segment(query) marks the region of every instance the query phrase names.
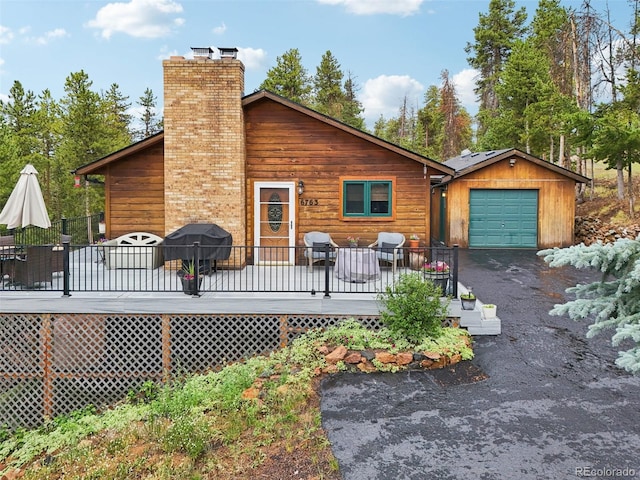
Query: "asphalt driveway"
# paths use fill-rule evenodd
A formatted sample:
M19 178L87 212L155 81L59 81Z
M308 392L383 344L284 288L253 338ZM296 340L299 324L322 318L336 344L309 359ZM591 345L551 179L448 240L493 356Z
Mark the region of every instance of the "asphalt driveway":
M590 339L585 338L587 323L574 322L566 317L550 317L548 312L554 304L564 302L566 287L598 278L596 274L571 268L551 269L531 250L462 250L460 254L460 281L473 289L483 303L496 303L502 323L502 334L494 337L475 337L475 360L444 371L364 374L342 374L325 379L322 386L322 420L345 480L458 479L524 479L640 478L640 377L629 375L614 365L617 349L610 346L610 338L605 335ZM489 377L479 382L472 374L481 371Z

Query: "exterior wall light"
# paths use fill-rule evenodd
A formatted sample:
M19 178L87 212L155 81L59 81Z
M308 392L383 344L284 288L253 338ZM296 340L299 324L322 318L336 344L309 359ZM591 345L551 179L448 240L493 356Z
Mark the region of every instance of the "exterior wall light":
M516 159L515 158L511 158L509 161L510 166L513 167L514 167L516 163Z
M299 195L302 195L304 192L304 182L301 180L299 180L297 185L298 185L297 191Z

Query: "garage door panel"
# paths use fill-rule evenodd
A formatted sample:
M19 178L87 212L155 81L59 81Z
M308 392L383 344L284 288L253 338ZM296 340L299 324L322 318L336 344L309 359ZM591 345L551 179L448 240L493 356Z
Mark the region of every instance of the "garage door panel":
M470 191L469 243L469 247L488 247L535 248L537 244L538 196L537 190L487 190L479 189Z

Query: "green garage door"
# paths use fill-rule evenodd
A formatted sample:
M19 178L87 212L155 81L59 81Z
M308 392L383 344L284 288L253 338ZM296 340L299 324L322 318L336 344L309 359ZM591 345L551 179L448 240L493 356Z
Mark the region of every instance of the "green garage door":
M494 247L537 248L537 214L538 194L537 190L495 190L484 189L470 191L469 247Z

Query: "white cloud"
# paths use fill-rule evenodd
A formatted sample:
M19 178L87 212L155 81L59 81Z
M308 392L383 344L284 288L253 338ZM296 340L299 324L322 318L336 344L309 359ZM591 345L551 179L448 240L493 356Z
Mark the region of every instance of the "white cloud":
M59 28L52 30L39 37L27 38L28 43L34 43L38 45L45 45L49 44L53 40L64 37L71 36L65 31L67 30Z
M423 100L424 86L414 79L406 75L402 76L396 75L390 76L382 75L376 78L367 80L364 84L362 92L359 98L362 103L365 110L364 115L368 125L372 126L382 114L387 119L397 115L403 103L405 97L407 97L409 107L414 107L419 108Z
M226 25L223 23L219 26L212 29L213 33L217 35L221 35L225 33L227 29Z
M6 44L10 43L13 39L14 35L11 29L7 27L0 25L0 44Z
M348 12L358 15L387 14L407 16L417 13L424 0L316 0L320 3L331 5L343 5Z
M476 87L476 80L479 74L479 71L472 69L465 69L454 75L453 76L452 80L455 86L457 96L460 102L471 115L475 115L478 109L477 97L474 91Z
M248 70L258 70L265 67L266 63L267 53L263 49L243 48L238 48L238 59L242 61Z
M184 24L184 19L177 16L184 10L181 5L171 0L132 0L127 3L110 3L99 10L95 18L87 23L88 27L100 30L102 37L108 39L115 33L123 33L134 37L147 38L155 38L167 36L176 28Z

